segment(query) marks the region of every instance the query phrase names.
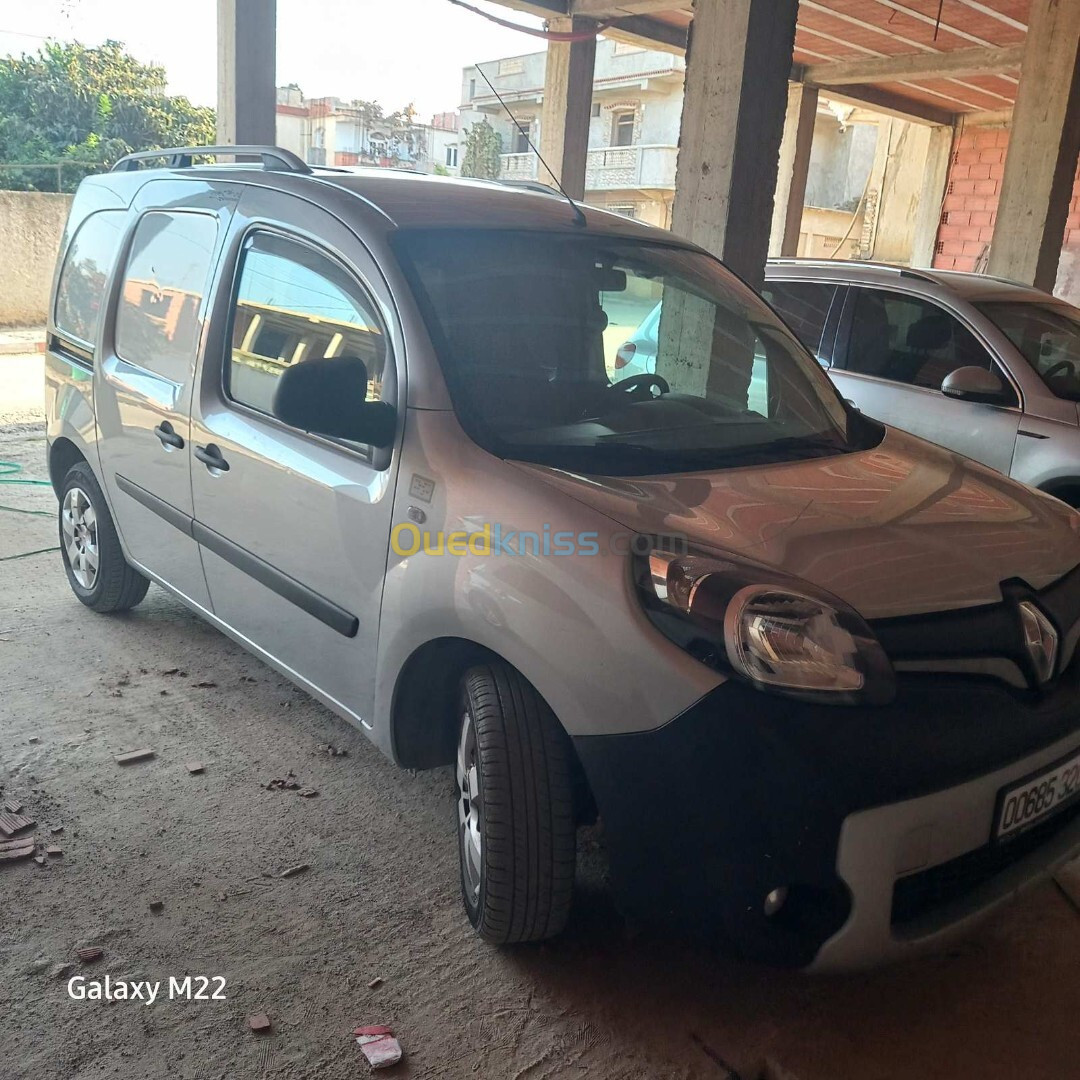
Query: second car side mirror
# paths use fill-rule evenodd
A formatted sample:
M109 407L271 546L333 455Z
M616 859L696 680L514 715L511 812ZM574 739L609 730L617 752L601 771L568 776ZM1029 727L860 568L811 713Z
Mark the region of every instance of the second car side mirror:
M386 401L367 401L368 373L363 361L355 357L332 357L303 361L286 368L279 378L272 404L273 415L284 423L310 433L368 444L383 449L393 443L396 428L396 409Z
M995 404L1002 403L1008 399L1008 392L1000 377L994 373L978 366L966 366L955 370L946 376L941 386L941 391L944 395L963 400Z

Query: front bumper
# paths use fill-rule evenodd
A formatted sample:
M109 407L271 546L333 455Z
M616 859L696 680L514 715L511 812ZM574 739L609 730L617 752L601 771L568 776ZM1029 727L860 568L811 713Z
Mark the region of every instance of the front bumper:
M1080 686L1075 664L1051 691L1036 697L987 680L940 676L903 677L896 704L876 709L816 706L759 693L735 682L725 683L662 729L638 735L581 737L574 742L605 826L613 887L624 910L645 918L667 920L697 936L721 941L729 949L766 962L818 969L853 969L907 955L943 940L1080 850L1080 806L1074 805L1017 838L996 846L990 840L998 792L1080 747ZM786 886L787 900L776 915L765 915L765 896Z

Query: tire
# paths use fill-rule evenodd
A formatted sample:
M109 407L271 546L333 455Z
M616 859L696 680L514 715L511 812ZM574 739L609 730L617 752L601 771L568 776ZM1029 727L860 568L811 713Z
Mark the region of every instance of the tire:
M130 610L145 597L150 582L127 563L102 491L89 465L83 461L75 464L65 476L61 490L58 514L60 549L69 583L78 600L99 614Z
M560 723L533 687L512 667L498 662L471 668L462 679L457 764L458 847L463 901L470 921L480 937L497 944L537 941L555 936L563 930L571 907L575 874L576 836L571 762L572 749Z

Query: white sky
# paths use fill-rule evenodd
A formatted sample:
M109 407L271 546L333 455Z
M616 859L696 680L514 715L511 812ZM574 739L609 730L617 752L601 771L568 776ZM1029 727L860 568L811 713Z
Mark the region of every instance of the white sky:
M278 84L298 83L306 95L375 99L390 111L414 101L421 119L460 105L461 68L475 62L543 50L542 39L497 26L444 0L278 0ZM109 38L122 41L136 58L166 67L172 92L185 94L198 104L213 104L216 96L216 0L0 0L0 55L36 51L45 39L76 40L92 45ZM541 26L539 20L481 0L469 2L524 25Z

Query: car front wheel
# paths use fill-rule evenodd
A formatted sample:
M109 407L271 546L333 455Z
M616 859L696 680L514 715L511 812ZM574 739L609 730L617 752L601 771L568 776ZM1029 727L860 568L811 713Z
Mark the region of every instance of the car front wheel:
M511 666L496 662L471 668L463 677L460 701L460 725L456 766L459 853L463 899L471 924L484 939L500 944L541 940L557 935L566 923L573 895L576 835L569 740L553 713L532 686Z

